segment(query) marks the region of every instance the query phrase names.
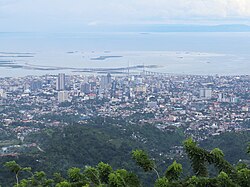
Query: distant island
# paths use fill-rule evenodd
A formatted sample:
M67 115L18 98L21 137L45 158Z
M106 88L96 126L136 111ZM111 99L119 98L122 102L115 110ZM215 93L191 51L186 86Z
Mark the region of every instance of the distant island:
M245 24L227 24L207 25L198 25L192 24L194 25L182 24L151 24L147 25L136 25L138 26L131 25L127 25L127 27L117 27L116 30L118 32L124 32L124 29L126 29L126 32L138 32L138 34L148 34L156 32L162 33L167 32L250 32L250 26ZM110 32L112 28L106 27L104 28L106 32Z
M111 58L121 58L124 56L98 56L100 57L92 58L90 59L92 60L105 60Z

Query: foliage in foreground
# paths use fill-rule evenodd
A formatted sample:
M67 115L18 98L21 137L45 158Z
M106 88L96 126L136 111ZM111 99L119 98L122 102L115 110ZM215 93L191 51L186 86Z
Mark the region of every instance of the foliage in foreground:
M220 149L216 148L211 151L208 151L198 146L192 139L188 139L184 143L185 150L191 162L194 175L186 178L181 178L182 170L182 165L174 161L166 170L162 177L157 170L154 160L149 157L145 151L141 150L134 150L132 153L132 157L135 161L137 165L141 167L146 172L155 172L157 178L154 185L156 187L236 187L250 187L250 169L246 164L241 163L236 166L233 166L224 159L224 154ZM67 177L62 177L60 173L55 173L52 179L48 179L45 172L32 172L31 168L23 168L14 161L5 163L5 167L15 174L16 187L93 187L140 187L141 185L138 177L134 174L123 169L114 170L111 166L102 162L95 167L88 166L82 169L80 168L70 168L67 172ZM209 165L213 165L218 171L217 176L213 177L210 176L208 168ZM19 177L23 173L31 175L19 181ZM249 145L247 152L250 153L250 147Z

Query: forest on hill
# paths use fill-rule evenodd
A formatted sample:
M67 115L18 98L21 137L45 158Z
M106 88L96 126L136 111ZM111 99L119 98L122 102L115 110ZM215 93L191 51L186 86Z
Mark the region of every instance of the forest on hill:
M224 159L224 153L218 148L214 148L213 150L209 151L198 146L196 142L191 138L184 141L184 148L190 161L193 171L193 175L182 178L181 175L183 171L183 166L175 161L165 169L164 175L160 173L157 167L154 159L150 158L146 152L139 149L132 151L132 157L136 164L143 169L145 173L154 171L156 178L153 184L146 184L146 186L163 187L242 187L246 187L250 186L250 169L248 165L242 162L234 166ZM47 178L45 171L32 172L32 167L22 167L14 161L9 161L4 164L5 169L6 168L14 174L16 180L14 186L21 187L40 187L44 186L51 187L53 186L58 187L91 187L89 186L98 187L139 187L144 186L137 175L124 169L117 169L115 170L108 164L101 162L96 167L86 166L83 168L72 167L67 170L67 176L63 177L60 173L54 173L52 178ZM208 166L212 165L216 170L216 175L212 176ZM20 174L24 172L31 175L20 180L19 178ZM247 152L250 153L250 147L249 145Z
M55 127L45 128L39 132L30 134L25 140L25 143L34 143L39 145L39 149L32 149L28 152L22 154L17 157L1 157L0 162L1 166L0 171L0 184L3 186L13 186L15 181L11 174L3 164L14 159L21 167L31 167L33 171L44 171L48 178L53 178L53 174L59 172L61 176L67 178L69 168L83 168L91 166L98 166L99 162L108 163L114 171L121 168L127 171L137 175L140 180L140 184L144 186L153 186L157 177L152 172L146 173L136 165L134 161L131 157L132 150L143 150L147 152L153 160L160 176L164 175L166 168L172 164L174 160L182 165L182 170L180 177L183 179L194 174L191 168L192 164L187 154L183 145L183 141L187 138L184 134L182 129L178 128L166 131L160 130L154 126L150 125L136 125L128 124L124 121L109 120L105 125L99 125L99 123L92 121L87 124L74 124L62 127ZM211 151L215 147L221 148L225 155L225 159L235 166L241 160L247 163L249 162L249 157L246 152L246 148L250 139L249 132L232 132L212 137L199 143L199 145ZM211 176L217 176L217 170L211 166L207 168L211 172ZM20 179L29 177L29 173L25 172L20 177Z

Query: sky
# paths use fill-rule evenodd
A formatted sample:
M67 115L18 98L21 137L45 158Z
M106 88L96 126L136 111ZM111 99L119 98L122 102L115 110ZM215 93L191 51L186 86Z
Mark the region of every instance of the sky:
M118 0L0 0L0 32L36 31L71 31L75 30L80 31L91 29L93 30L108 27L133 27L134 25L185 24L198 25L239 24L245 24L250 25L250 0L124 0L126 1Z

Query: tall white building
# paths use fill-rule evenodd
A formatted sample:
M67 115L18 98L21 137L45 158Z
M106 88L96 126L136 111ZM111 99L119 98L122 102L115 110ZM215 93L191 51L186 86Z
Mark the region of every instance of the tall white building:
M7 96L6 92L2 89L0 89L0 98L2 98L6 99L7 97Z
M205 99L211 99L212 97L212 89L210 88L204 88L200 89L200 98Z
M65 90L65 74L64 73L60 73L59 75L58 73L58 77L56 83L56 90L60 91Z
M69 95L68 91L59 91L58 94L58 102L60 103L64 102L69 101Z

